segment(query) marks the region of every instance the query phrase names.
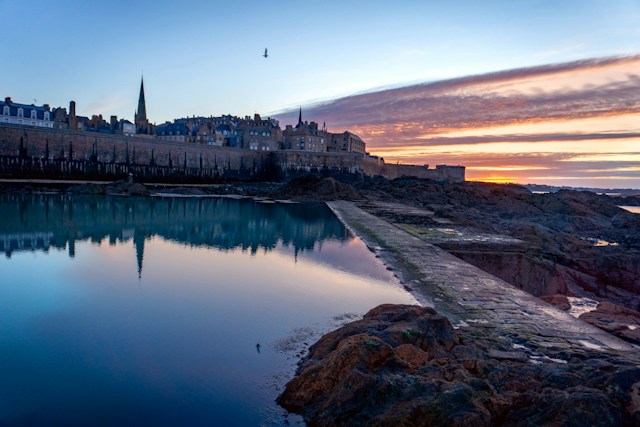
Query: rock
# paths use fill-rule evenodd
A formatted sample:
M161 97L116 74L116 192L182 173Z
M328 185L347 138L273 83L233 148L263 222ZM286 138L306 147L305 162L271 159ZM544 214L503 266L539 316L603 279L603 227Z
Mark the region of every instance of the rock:
M490 358L501 360L509 360L516 361L525 362L529 359L526 354L522 352L509 352L492 349L488 349L487 356Z
M419 366L426 365L429 360L429 354L423 350L411 344L402 344L395 348L394 351L395 355L401 359L409 364L410 366L415 368Z
M145 196L149 195L149 190L143 185L139 183L135 183L130 185L127 189L127 194L134 196Z
M198 196L207 194L201 189L196 187L177 187L167 190L166 192L171 194L186 195Z
M566 295L556 294L553 295L541 296L540 299L548 303L553 305L559 309L567 311L571 309L571 305Z
M362 198L351 185L340 182L331 177L324 178L314 175L309 174L292 180L285 184L279 189L273 192L270 196L275 199L285 199L307 201L342 200L356 200Z
M70 187L67 191L76 194L94 194L99 195L106 194L107 189L105 184L98 184L88 183L86 184L81 184Z
M595 311L588 312L581 315L580 319L622 338L632 342L640 344L640 312L631 309L605 301L599 304Z
M514 345L507 337L490 335L470 327L454 330L449 321L429 307L385 304L370 310L364 317L327 334L311 347L309 354L301 363L296 377L287 384L277 402L286 409L301 414L310 426L452 426L529 425L636 425L640 417L640 369L636 360L588 349L580 349L580 358L572 357L572 349L561 349L566 359L580 361L563 364L553 362L561 355L550 350L549 359L542 358L538 352L535 365L524 351L506 351Z

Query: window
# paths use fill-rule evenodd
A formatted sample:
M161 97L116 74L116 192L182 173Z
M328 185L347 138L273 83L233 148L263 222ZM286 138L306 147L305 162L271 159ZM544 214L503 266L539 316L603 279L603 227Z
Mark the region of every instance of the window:
M10 110L9 106L4 106L3 110L3 114L6 115L10 115Z
M17 115L19 117L23 117L24 115L24 110L22 108L18 108Z
M36 110L31 110L31 117L32 119L36 119L37 118L37 114Z
M50 120L50 114L49 112L45 112L44 115L44 120Z

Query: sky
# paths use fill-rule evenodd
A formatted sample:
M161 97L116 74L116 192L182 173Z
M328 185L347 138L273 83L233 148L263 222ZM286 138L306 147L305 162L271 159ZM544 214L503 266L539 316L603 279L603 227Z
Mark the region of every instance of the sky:
M79 115L114 115L133 120L141 78L144 74L148 118L157 123L192 115L250 115L277 116L283 125L292 120L291 112L302 105L305 119L325 122L331 131L354 130L365 139L369 151L393 162L465 164L469 179L606 187L640 187L640 138L639 93L640 63L640 0L406 1L274 1L270 2L164 1L80 1L70 0L21 2L0 0L0 17L3 23L0 75L0 92L18 102L66 106L75 99ZM269 58L261 57L265 47L269 49Z

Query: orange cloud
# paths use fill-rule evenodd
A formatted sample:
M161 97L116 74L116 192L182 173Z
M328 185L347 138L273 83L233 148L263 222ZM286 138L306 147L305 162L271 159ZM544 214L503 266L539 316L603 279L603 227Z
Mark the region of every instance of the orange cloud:
M348 129L363 137L370 152L384 157L389 161L424 164L462 164L467 166L467 175L473 179L529 182L566 179L570 181L610 186L612 180L623 185L637 187L640 173L636 168L640 157L640 55L624 57L598 59L512 70L355 95L303 109L303 116L308 120L326 122L330 130L337 131ZM294 121L296 112L284 112L278 117L285 123ZM500 176L491 176L492 171L500 170Z

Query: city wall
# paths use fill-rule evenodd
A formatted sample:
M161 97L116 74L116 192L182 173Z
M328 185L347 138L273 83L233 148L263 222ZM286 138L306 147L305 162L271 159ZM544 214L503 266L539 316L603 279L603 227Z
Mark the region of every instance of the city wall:
M257 180L263 179L271 173L265 155L255 151L224 147L214 147L197 144L175 143L147 138L133 138L116 135L88 132L31 128L1 124L0 129L0 176L39 178L61 178L118 179L132 174L137 179L145 181L192 182L207 182L226 179Z
M363 160L363 173L368 176L382 176L388 179L394 179L404 177L413 177L432 180L442 182L461 183L465 181L465 166L457 166L437 165L435 169L429 168L428 166L396 164L391 164L385 163L382 159L375 157L365 157Z
M437 166L434 170L423 166L385 164L382 159L354 153L327 153L287 150L269 152L189 143L176 143L148 138L56 129L44 129L5 124L0 124L0 177L113 180L133 175L134 179L146 182L213 182L230 179L237 180L282 180L309 173L314 173L348 179L361 179L366 176L381 176L392 179L404 176L410 176L448 182L464 182L464 167Z

